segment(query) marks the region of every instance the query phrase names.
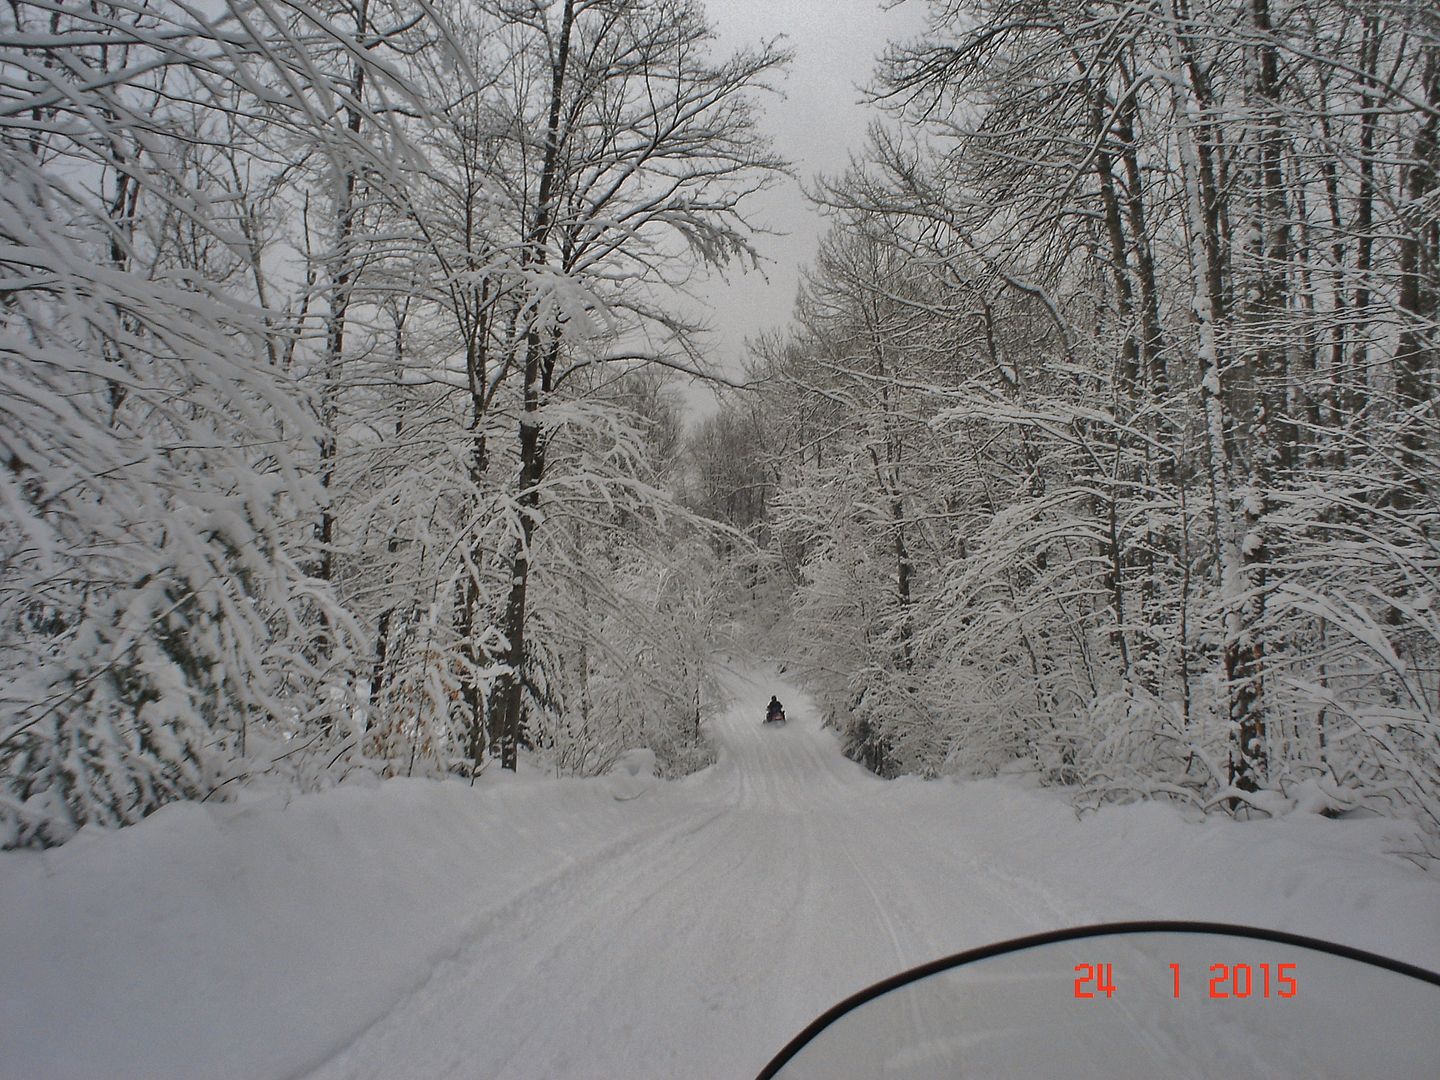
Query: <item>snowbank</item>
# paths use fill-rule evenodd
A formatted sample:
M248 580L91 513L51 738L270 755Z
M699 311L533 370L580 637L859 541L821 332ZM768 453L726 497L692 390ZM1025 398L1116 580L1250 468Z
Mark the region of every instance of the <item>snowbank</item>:
M242 1078L283 1077L317 1064L423 981L436 964L501 913L506 902L626 833L605 782L535 779L466 784L395 780L371 788L341 788L319 795L228 805L175 804L120 832L85 829L68 845L46 852L9 852L0 858L0 1075L6 1078Z

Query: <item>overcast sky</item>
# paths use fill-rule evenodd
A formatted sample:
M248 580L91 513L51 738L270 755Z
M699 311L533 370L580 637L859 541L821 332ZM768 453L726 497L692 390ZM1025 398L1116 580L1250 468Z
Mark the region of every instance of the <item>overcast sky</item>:
M846 167L851 151L861 148L871 113L859 105L857 85L869 83L876 58L888 41L910 37L922 28L926 5L920 0L910 0L888 11L879 0L706 0L706 10L720 37L720 47L727 50L783 35L795 55L782 97L765 96L762 126L772 136L777 153L793 162L797 176L806 181L817 172L835 173ZM751 209L757 220L788 235L761 238L759 247L767 260L763 274L730 272L730 281L713 280L704 292L714 351L730 371L738 370L746 339L765 329L782 327L790 317L800 268L812 261L824 224L794 181L786 180L757 198ZM695 395L702 408L704 395Z

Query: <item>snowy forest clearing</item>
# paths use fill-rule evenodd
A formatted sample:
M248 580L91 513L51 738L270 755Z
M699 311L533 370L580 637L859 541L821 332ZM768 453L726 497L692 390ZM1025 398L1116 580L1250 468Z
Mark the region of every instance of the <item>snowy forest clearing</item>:
M844 757L804 693L765 670L729 676L733 705L710 723L720 762L689 779L646 786L624 771L593 781L488 772L477 784L399 780L286 799L170 806L125 831L85 830L61 849L0 855L0 1077L10 1078L377 1077L751 1076L806 1022L848 993L903 968L977 944L1066 925L1139 917L1215 919L1300 932L1440 968L1440 897L1434 876L1382 852L1403 823L1379 818L1337 821L1297 814L1278 822L1188 821L1163 804L1111 807L1078 821L1062 793L1031 788L1021 778L968 782L881 781ZM761 705L772 690L787 704L788 727L761 730Z

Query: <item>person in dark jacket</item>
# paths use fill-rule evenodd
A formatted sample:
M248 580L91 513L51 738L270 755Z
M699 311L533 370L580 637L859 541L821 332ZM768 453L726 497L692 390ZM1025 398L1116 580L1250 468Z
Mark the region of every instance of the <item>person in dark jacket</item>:
M772 695L766 711L766 722L784 717L784 713L783 707L778 698Z

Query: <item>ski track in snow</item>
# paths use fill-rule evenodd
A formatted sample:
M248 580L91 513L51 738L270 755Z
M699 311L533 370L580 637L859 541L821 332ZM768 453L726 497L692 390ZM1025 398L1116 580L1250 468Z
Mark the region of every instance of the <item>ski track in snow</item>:
M717 1063L729 1061L728 1076L752 1076L795 1031L836 1000L902 968L993 938L1055 924L1062 911L1028 882L987 872L957 848L947 854L918 841L906 807L887 799L889 786L844 757L801 695L787 687L789 724L763 729L746 705L769 692L769 684L736 687L742 702L712 724L722 755L716 767L688 784L670 785L638 802L635 838L587 860L480 921L467 944L435 970L426 983L314 1073L308 1080L377 1080L402 1074L435 1078L634 1077L714 1076Z

